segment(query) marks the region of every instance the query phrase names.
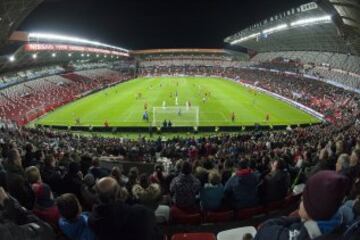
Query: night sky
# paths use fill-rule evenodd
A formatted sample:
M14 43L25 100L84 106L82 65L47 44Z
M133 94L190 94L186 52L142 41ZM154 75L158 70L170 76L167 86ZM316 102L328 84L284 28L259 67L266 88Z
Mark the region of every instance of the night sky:
M275 14L310 1L308 0L166 0L56 0L46 0L27 17L18 30L31 31L52 32L82 37L134 50L156 48L224 48L223 39L228 36Z

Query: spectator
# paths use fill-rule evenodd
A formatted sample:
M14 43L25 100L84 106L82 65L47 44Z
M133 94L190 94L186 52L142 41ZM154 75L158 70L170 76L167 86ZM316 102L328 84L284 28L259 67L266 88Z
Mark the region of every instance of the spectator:
M260 240L264 239L269 240L277 240L296 239L300 240L305 239L314 239L322 236L326 239L333 239L334 235L336 235L336 230L341 224L341 216L337 212L345 196L347 190L349 186L349 182L347 178L333 171L320 171L309 179L306 184L303 194L303 199L300 204L299 214L301 218L293 217L284 217L276 219L271 219L262 224L257 233L255 239Z
M221 178L219 173L217 171L213 170L209 173L208 181L200 191L200 204L202 208L202 209L207 210L212 210L210 211L218 210L221 206L224 195L224 188L221 182Z
M81 193L82 177L82 173L79 166L77 162L71 162L69 165L69 169L67 173L64 177L62 183L62 192L65 193L71 193L75 194L78 198L79 199L81 199Z
M64 234L71 240L95 240L95 236L94 234L88 225L88 212L82 212L82 208L76 196L72 194L67 193L62 195L57 199L56 203L60 213L61 217L59 220L59 227Z
M124 199L122 199L122 190L116 181L116 180L110 177L100 179L97 183L96 187L100 203L95 207L89 218L89 225L94 232L98 240L108 240L119 239L120 236L122 240L136 240L134 239L151 240L162 239L162 235L156 225L154 213L148 209L140 205L129 206L124 203Z
M96 182L94 176L91 174L87 174L84 178L82 183L81 190L81 194L83 201L83 205L86 210L91 210L93 207L97 202L97 198L95 188L95 184Z
M248 162L245 160L239 162L239 169L234 176L229 179L225 186L225 197L234 208L239 209L244 208L253 207L258 205L258 193L257 189L258 183L258 178L251 170L248 166Z
M62 182L61 171L56 166L56 161L53 155L47 155L45 158L43 167L41 170L42 181L49 185L53 192L57 194L58 194L62 191L61 186L62 188Z
M125 187L129 180L129 178L124 175L123 172L122 166L117 166L119 167L113 167L111 172L111 176L115 179L116 179L119 185L123 187L124 185Z
M174 204L178 207L184 209L192 209L197 208L196 200L196 196L199 192L201 185L200 181L192 175L192 165L187 161L182 163L181 172L177 177L175 177L172 181L170 185L170 191L172 195Z
M30 166L25 169L25 175L26 179L30 184L41 183L42 181L39 169L38 168L34 166Z
M106 170L104 168L100 167L100 162L98 158L93 158L92 161L92 165L89 169L89 173L90 173L94 176L95 180L96 180L103 177L107 176L108 174Z
M336 165L336 172L341 173L339 174L347 175L349 174L350 166L350 158L348 154L344 153L342 154L340 154L337 160Z
M33 213L41 219L45 221L51 225L55 228L58 226L58 221L60 217L59 212L55 204L54 198L50 188L47 184L39 182L37 182L31 185L34 192L35 198L35 202L33 210Z
M0 239L5 239L9 240L16 239L22 239L26 240L32 238L30 239L47 240L55 240L55 235L51 227L47 224L38 218L29 211L25 209L0 186Z
M6 177L7 187L10 195L14 197L19 201L21 205L26 207L26 208L32 210L34 202L34 196L30 184L25 180L24 171L22 167L21 157L17 149L11 149L8 154L8 158L5 165L6 171Z
M290 185L290 178L289 174L285 171L284 166L285 168L285 163L281 160L275 160L271 162L271 172L265 176L264 183L264 199L265 203L270 203L272 202L281 200L285 198L288 192Z

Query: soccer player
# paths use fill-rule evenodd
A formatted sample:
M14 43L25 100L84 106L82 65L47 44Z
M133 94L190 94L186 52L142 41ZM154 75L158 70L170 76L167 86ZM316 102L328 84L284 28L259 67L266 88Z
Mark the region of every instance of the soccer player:
M162 105L164 109L166 106L166 101L163 101Z
M236 113L232 112L231 117L231 121L234 122L235 120L235 114Z
M265 118L266 120L267 123L270 119L270 115L271 114L267 113Z
M80 125L80 118L78 116L76 119L76 124L79 125Z
M202 100L204 104L206 101L206 97L204 96Z
M148 121L149 119L148 113L146 110L143 115L143 120Z
M104 125L105 128L108 128L109 126L108 120L105 120Z
M181 116L181 108L179 108L178 111L178 116Z
M146 111L148 107L148 105L146 101L144 104L144 110Z
M178 96L177 98L176 96L175 101L176 107L178 104Z

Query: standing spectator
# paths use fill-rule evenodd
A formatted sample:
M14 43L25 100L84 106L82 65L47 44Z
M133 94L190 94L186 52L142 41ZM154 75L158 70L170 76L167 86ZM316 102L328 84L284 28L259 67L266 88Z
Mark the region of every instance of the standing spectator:
M61 192L62 179L60 170L56 167L56 161L53 155L47 155L45 158L43 167L41 170L42 181L49 185L53 192L57 194Z
M82 177L82 173L80 170L79 164L75 162L71 162L69 165L69 168L67 173L64 177L62 183L62 192L65 193L72 193L76 195L80 200L81 198L81 193Z
M21 205L31 210L33 208L34 196L30 184L25 180L24 171L22 167L21 157L17 149L13 148L8 153L8 157L7 161L5 165L6 171L6 179L8 191L10 195L14 197L19 201Z
M335 230L341 225L342 221L341 216L336 213L341 205L349 186L349 182L347 178L333 171L320 171L309 179L306 184L303 194L303 199L300 204L299 213L301 218L293 217L284 217L276 219L271 219L262 224L257 233L255 240L285 240L296 239L300 240L311 239L315 239L322 236L326 239L340 239L335 237Z
M218 172L213 170L214 171L210 171L208 179L208 183L205 184L200 191L200 204L203 210L218 210L221 206L224 195L224 188L221 182L221 178L219 173Z
M60 217L58 209L54 201L53 195L50 188L47 184L39 182L32 184L32 188L34 192L35 196L35 202L33 210L33 213L41 219L45 221L51 225L56 229L58 225L58 221Z
M110 177L100 179L97 183L96 187L100 203L94 207L94 209L89 217L89 225L94 232L98 240L113 240L121 238L123 240L153 240L162 239L162 235L159 230L156 224L154 213L145 207L136 204L132 206L125 204L122 198L122 190L116 181L116 180Z
M82 208L76 196L72 194L67 193L62 195L57 199L56 203L60 213L61 217L59 220L59 228L69 239L74 240L95 240L95 236L94 234L88 225L88 212L82 212Z
M253 207L258 205L258 193L257 189L258 183L258 178L248 166L248 162L245 160L239 162L239 169L234 176L229 179L225 186L225 196L226 198L234 208L239 209L244 208Z
M344 153L342 154L340 154L337 160L336 165L336 172L337 172L346 176L349 174L350 166L350 158L348 154Z
M173 179L170 185L170 191L173 197L173 201L176 206L183 209L192 209L197 208L196 200L196 196L199 192L201 185L200 181L192 175L192 165L187 161L182 164L181 172L178 176Z

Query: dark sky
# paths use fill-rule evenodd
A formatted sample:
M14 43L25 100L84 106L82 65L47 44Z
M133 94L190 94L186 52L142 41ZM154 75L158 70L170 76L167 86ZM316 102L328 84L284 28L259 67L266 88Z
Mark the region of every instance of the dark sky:
M166 0L46 0L31 13L20 26L19 30L32 31L47 31L77 36L112 44L130 49L169 48L220 48L224 47L223 39L228 36L250 25L280 12L310 1L308 0Z

